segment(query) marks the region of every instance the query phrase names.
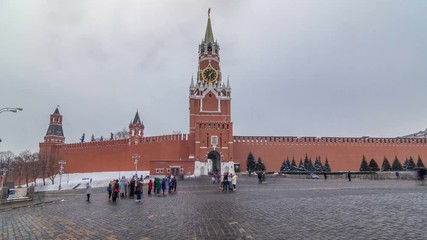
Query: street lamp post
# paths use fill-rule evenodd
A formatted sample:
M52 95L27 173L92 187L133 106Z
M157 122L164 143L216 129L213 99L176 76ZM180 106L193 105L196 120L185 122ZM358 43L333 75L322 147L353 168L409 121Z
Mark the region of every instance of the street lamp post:
M136 174L136 178L138 178L137 170L137 166L140 156L139 154L133 154L132 159L134 159L135 169Z
M1 108L0 111L0 113L5 112L12 112L16 113L17 111L21 111L24 109L22 108ZM1 138L0 141L1 142L2 142Z
M12 112L17 113L15 112L21 111L24 109L22 108L1 108L0 111L0 113L5 112Z
M0 169L0 171L2 172L2 176L1 187L2 189L4 185L4 181L7 171L9 170L7 168L4 168Z
M62 185L62 175L64 171L64 166L66 163L66 161L62 160L61 160L57 163L60 164L60 171L59 169L60 177L60 181L58 190L61 190L62 188L61 183Z

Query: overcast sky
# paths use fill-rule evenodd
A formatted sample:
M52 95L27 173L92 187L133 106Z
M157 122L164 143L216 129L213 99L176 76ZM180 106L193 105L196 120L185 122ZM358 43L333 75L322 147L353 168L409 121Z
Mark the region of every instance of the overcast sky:
M229 75L232 89L232 116L234 124L234 135L249 136L349 136L396 137L427 129L427 1L322 0L218 1L28 1L0 0L0 107L23 107L24 111L17 113L4 112L0 114L0 151L10 150L17 154L27 149L36 151L48 128L49 116L59 104L63 120L63 127L67 143L77 142L82 134L109 137L110 133L126 128L138 109L145 126L144 135L149 136L170 134L174 131L189 132L188 89L192 74L197 73L198 45L204 36L207 19L207 10L210 6L214 36L221 48L221 68L224 76Z

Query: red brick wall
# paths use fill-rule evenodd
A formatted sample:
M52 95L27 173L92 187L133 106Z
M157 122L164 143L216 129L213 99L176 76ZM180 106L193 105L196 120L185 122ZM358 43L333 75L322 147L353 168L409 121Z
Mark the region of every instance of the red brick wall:
M318 139L303 140L299 138L300 142L275 142L274 138L244 137L253 139L248 141L237 141L235 136L234 149L234 161L241 164L242 169L246 169L246 159L250 151L254 154L255 158L261 157L268 171L278 172L283 161L288 156L291 161L294 155L297 165L301 157L303 161L306 154L314 161L316 157L320 155L323 165L327 156L330 165L333 171L344 171L348 170L355 171L359 171L362 156L365 155L367 162L374 158L380 167L386 155L391 165L396 155L402 164L406 158L413 157L415 162L419 154L425 163L427 163L427 144L425 140L421 140L417 143L407 139L405 143L380 142L376 143L374 139L369 142L343 142L347 140L340 142L322 142Z
M67 162L65 169L66 172L85 172L108 171L128 171L136 169L132 157L133 154L139 154L140 158L138 164L138 170L150 171L150 161L165 160L188 160L188 140L181 140L179 139L173 140L166 137L160 136L158 137L150 137L156 142L145 142L135 145L131 145L127 144L127 140L121 140L97 142L70 144L58 145L59 156ZM150 138L143 138L144 141Z

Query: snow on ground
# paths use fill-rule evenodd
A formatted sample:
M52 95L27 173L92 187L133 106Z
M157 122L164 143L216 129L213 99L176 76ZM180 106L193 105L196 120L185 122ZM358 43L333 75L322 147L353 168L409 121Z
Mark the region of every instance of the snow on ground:
M109 182L114 179L118 179L124 177L128 179L135 175L135 171L122 171L118 172L104 172L84 173L62 174L61 189L65 190L74 188L79 189L84 189L87 183L92 179L92 183L91 184L92 188L107 187ZM43 185L43 181L41 178L37 178L36 181L35 191L49 191L58 190L60 182L60 177L61 176L57 175L54 180L54 186L52 183L47 177L45 180L46 185ZM138 171L138 175L140 178L141 174L144 177L148 176L149 172L147 171ZM145 183L149 180L146 179L144 183Z

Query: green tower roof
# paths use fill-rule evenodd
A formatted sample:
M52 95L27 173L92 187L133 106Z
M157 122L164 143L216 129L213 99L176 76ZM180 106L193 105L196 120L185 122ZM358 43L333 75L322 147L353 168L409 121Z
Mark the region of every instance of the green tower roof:
M209 42L213 43L214 42L214 38L211 24L210 17L210 9L209 7L208 14L208 20L206 30L204 41L204 43L209 43Z

